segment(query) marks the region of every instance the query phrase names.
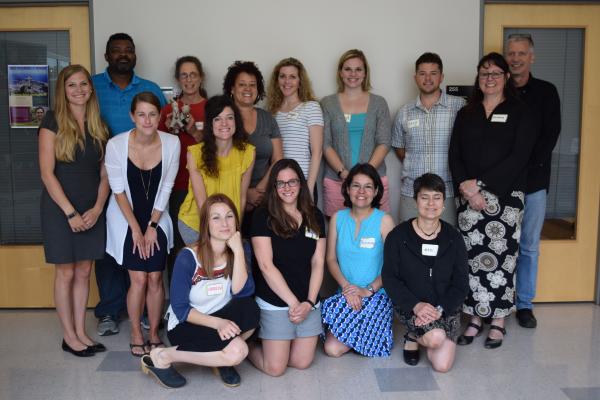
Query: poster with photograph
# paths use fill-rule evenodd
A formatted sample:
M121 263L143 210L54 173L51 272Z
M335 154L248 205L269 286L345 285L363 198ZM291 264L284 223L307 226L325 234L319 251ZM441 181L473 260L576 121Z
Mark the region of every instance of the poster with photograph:
M38 127L47 110L49 109L49 88L48 65L8 65L9 116L10 124L11 128L34 128Z

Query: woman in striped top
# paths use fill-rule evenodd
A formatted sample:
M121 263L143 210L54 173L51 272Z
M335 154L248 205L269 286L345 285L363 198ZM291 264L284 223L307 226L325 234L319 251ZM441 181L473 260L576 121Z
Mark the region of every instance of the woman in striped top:
M275 67L271 76L267 93L268 103L268 108L274 115L279 127L283 141L284 158L290 158L297 161L307 179L307 184L312 196L316 201L315 186L322 155L323 133L323 116L321 108L315 98L306 70L301 62L294 58L287 58L280 61Z

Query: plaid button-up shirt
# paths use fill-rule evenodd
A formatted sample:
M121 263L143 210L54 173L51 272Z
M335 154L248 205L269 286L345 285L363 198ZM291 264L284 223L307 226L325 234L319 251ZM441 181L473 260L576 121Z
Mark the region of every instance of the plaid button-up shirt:
M413 197L413 183L416 178L427 172L435 173L443 179L446 185L446 197L453 197L454 193L448 163L448 151L450 139L456 114L465 104L465 100L460 97L445 94L443 90L438 102L434 104L430 110L426 109L422 104L419 96L413 101L403 106L399 111L394 122L392 133L392 148L405 148L405 158L403 164L400 193L404 196Z

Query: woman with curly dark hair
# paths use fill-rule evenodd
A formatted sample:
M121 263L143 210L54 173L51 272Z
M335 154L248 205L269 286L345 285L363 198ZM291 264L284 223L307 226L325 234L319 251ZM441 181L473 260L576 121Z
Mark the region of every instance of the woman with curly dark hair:
M255 63L250 61L235 61L228 69L223 82L223 94L231 97L240 112L244 128L249 136L249 142L256 148L256 159L247 193L246 210L246 217L242 226L243 237L249 236L251 217L248 213L255 209L263 200L266 190L270 167L283 157L283 151L281 135L277 123L270 113L256 106L256 104L265 97L265 89L263 76Z
M249 359L257 368L271 376L283 375L288 366L300 369L308 368L313 360L319 335L322 331L319 292L323 277L326 240L323 214L313 205L308 185L301 168L294 159L282 159L273 165L268 181L265 207L256 210L252 221L253 273L256 284L256 300L261 310L260 329L259 335L263 345L250 348Z
M220 95L212 97L207 101L205 112L207 122L204 131L203 142L189 147L187 154L187 166L190 176L189 191L180 208L178 226L183 240L186 245L198 241L199 210L208 196L217 193L223 193L232 199L241 219L245 207L247 190L249 185L255 158L255 147L248 143L248 136L243 126L239 111L233 101L227 96Z

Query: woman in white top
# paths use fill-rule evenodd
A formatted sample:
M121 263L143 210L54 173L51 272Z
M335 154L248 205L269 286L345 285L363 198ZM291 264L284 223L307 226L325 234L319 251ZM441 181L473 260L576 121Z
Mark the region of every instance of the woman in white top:
M149 348L163 345L157 333L164 300L162 273L168 252L173 246L173 228L168 213L168 202L179 164L180 144L178 137L157 130L160 117L160 102L152 92L141 92L132 99L131 116L136 128L113 137L107 144L105 163L110 185L113 192L107 211L107 253L114 257L117 263L128 269L131 283L127 296L127 307L131 325L130 354L139 357L147 353ZM146 304L150 326L147 345L144 341L139 320Z
M240 364L249 352L246 342L259 323L259 310L251 294L239 227L239 219L235 204L224 194L215 194L208 197L200 209L200 240L181 251L176 259L171 286L171 302L168 312L168 338L173 347L153 349L150 354L142 358L142 370L153 375L165 387L179 387L185 384L185 379L171 365L174 361L213 367L227 386L236 386L240 384L240 377L232 366Z
M273 70L268 87L267 95L269 111L275 115L283 141L283 148L284 158L294 159L298 162L306 179L311 196L316 199L315 187L322 156L323 134L323 115L320 105L316 101L306 69L300 61L294 58L287 58L280 61Z

